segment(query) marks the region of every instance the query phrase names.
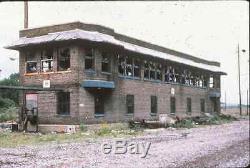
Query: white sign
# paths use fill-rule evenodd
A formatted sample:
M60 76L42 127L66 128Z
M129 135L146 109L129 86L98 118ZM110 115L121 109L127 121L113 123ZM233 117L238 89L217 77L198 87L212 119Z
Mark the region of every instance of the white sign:
M43 80L43 88L50 88L50 80Z
M175 89L173 88L171 88L171 94L174 95L175 93Z

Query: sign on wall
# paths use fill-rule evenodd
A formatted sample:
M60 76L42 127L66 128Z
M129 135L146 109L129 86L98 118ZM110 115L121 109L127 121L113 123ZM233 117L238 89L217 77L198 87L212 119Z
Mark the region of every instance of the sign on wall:
M175 93L175 89L173 88L171 88L171 95L174 95Z
M43 80L43 88L50 88L50 80Z

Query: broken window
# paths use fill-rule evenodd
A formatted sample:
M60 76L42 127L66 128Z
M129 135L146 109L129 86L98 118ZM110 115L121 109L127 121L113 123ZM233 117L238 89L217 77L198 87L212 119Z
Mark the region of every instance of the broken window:
M121 55L118 55L118 71L119 75L125 75L125 71L126 63L125 57Z
M156 67L156 79L158 80L162 80L162 68L161 64L157 64Z
M106 52L103 52L102 55L102 72L110 72L111 70L111 62L110 58Z
M149 62L148 61L144 61L144 78L146 79L150 79L149 74L150 70L149 66Z
M126 99L127 111L128 114L133 114L134 112L134 95L126 95Z
M157 96L151 96L151 114L156 114L157 112Z
M134 59L134 77L136 77L140 78L141 74L140 69L140 60L138 59Z
M57 95L57 114L64 115L69 115L70 113L70 93L68 92L58 92Z
M26 61L26 73L36 73L37 71L37 63L35 55L35 52L29 52L28 54L27 52Z
M95 65L94 61L95 63L94 54L94 49L90 48L92 49L86 49L85 60L85 70L94 70L94 63Z
M191 103L192 105L191 100L191 98L187 98L187 112L190 113L191 113L192 109Z
M205 99L200 99L200 104L201 112L205 112Z
M155 80L156 78L156 67L155 62L154 64L151 60L149 63L150 71L150 78L151 80Z
M49 72L53 71L53 50L51 49L47 49L49 50L42 51L41 54L41 72Z
M36 73L37 71L37 62L35 61L27 61L26 64L26 73Z
M210 75L209 82L209 86L210 88L214 88L214 79L213 75Z
M176 111L176 108L175 97L171 97L170 100L170 105L171 111L170 111L173 115Z
M63 71L70 70L70 49L68 48L63 49L59 50L58 65L58 69L59 71Z
M132 77L133 75L133 62L131 57L126 57L126 63L125 76L129 76Z

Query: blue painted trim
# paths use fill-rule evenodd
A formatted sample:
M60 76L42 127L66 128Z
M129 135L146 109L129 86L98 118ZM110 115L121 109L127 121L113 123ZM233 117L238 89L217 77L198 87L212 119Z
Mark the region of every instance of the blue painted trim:
M95 80L85 80L81 83L81 87L88 88L101 88L114 89L115 87L115 83L112 81Z

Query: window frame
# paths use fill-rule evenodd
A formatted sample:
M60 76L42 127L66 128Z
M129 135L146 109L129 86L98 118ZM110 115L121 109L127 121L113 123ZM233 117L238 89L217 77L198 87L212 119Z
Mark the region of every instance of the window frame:
M111 69L112 71L111 66L111 58L107 52L102 52L101 56L102 55L101 67L101 71L104 73L111 73ZM105 63L105 65L106 65L108 69L107 70L107 71L103 69L105 68L103 68ZM104 59L104 54L106 56ZM108 60L103 60L106 58Z
M57 92L57 115L68 116L70 116L70 94L71 96L70 92L59 91L61 92ZM62 98L62 96L67 96L67 98L65 99ZM64 108L66 108L65 110L61 110Z
M176 112L176 98L172 96L170 98L170 114L175 114Z
M68 47L63 47L65 48L60 48L58 51L57 57L58 55L57 64L57 71L69 71L71 67L71 53L70 55L71 49ZM66 67L62 67L59 65L63 62L62 59L62 53L66 51L67 49L68 51L68 58L66 57L63 58L65 59L64 62L68 62L65 64L68 64L68 67L64 68Z
M149 98L151 98L151 110L150 114L152 115L156 115L158 111L158 101L157 103L158 99L157 101L157 96L153 95Z
M130 94L127 94L126 97L126 110L127 114L134 114L134 95ZM130 109L130 107L132 111L131 113L129 109Z
M186 102L187 106L187 110L186 110L188 114L191 114L192 112L192 101L191 97L187 97L186 101L188 102Z
M95 49L93 48L87 48L85 49L84 64L84 69L87 71L95 71ZM92 64L91 63L91 68L86 68L87 66L86 67L87 64L87 60L91 60ZM89 54L89 52L87 52L87 51L91 50L91 56L87 54Z

